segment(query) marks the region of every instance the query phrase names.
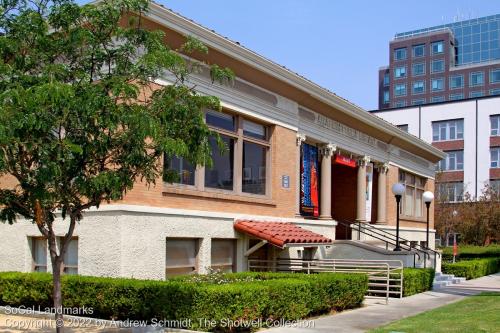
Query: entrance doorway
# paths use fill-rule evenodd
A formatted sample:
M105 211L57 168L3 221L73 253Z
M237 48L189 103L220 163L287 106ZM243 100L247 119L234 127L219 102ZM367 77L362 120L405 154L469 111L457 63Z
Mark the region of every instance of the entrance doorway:
M355 221L356 217L357 180L357 168L338 164L332 164L332 216L334 220L344 222L350 222ZM351 228L338 224L336 227L336 239L339 240L351 239Z

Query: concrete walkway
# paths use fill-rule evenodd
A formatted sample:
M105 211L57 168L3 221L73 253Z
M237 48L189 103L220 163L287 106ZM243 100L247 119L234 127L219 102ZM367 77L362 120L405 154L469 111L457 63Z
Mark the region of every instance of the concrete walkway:
M500 273L495 274L476 279L467 281L461 284L443 288L438 291L432 291L426 292L401 299L390 300L388 305L383 304L379 301L367 300L364 307L314 319L311 323L305 323L297 328L291 327L280 327L259 331L261 333L331 333L352 333L365 332L369 330L386 324L404 318L458 301L468 296L477 294L481 292L488 291L500 292Z

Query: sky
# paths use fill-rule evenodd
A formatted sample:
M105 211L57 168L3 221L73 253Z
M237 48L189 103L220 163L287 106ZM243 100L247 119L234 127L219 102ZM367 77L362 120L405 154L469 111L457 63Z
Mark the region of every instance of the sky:
M235 41L271 60L280 64L368 110L372 110L378 107L378 68L389 64L389 42L397 32L402 32L467 19L496 14L500 14L500 0L426 0L410 1L380 0L376 1L336 0L157 0L155 1Z

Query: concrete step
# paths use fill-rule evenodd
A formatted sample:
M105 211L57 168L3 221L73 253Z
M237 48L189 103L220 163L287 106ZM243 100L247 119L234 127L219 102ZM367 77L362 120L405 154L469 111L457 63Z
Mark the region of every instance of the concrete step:
M437 274L435 277L435 281L451 281L454 277L453 275L447 274L442 274L438 276Z
M454 275L450 274L444 274L440 272L439 272L435 274L435 277L433 283L433 289L437 290L438 289L450 286L454 284L459 284L464 282L466 278L460 277L455 277Z
M450 281L434 281L433 284L433 288L434 290L446 287L451 285L453 283Z
M460 277L455 277L452 279L452 283L454 284L458 284L462 283L466 281L466 278Z

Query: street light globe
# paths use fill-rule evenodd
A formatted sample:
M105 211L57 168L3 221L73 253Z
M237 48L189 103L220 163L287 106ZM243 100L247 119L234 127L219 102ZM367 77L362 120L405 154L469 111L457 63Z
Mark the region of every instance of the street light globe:
M423 193L423 200L425 203L429 203L433 201L434 197L434 195L431 191L427 191Z
M392 186L392 191L395 196L402 196L404 194L405 190L405 185L404 185L400 183L397 183Z

